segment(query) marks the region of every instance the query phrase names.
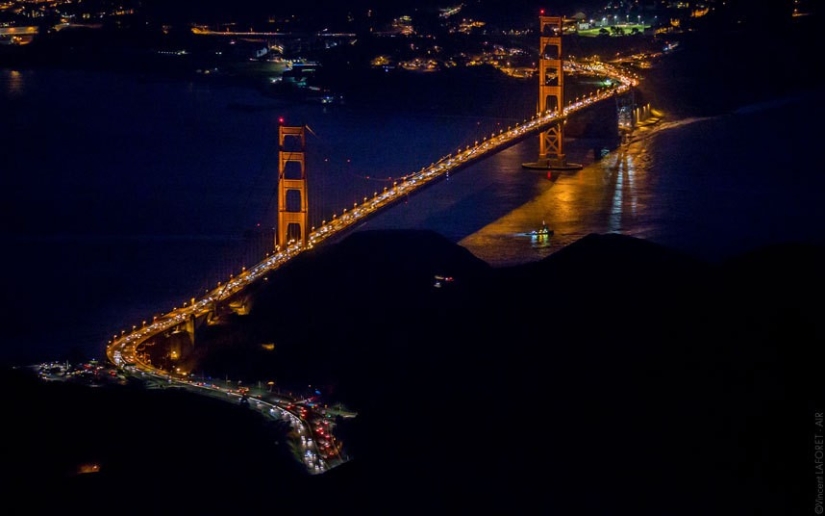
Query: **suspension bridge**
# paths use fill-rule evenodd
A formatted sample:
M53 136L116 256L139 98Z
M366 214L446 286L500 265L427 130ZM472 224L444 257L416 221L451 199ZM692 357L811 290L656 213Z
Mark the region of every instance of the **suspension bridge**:
M246 309L242 304L233 304L245 288L304 252L344 234L357 224L399 202L415 192L469 165L537 134L539 138L539 151L536 161L522 164L524 168L547 170L574 170L582 166L567 161L564 151L564 125L569 116L594 104L616 98L619 133L630 131L641 115L632 103L632 89L639 82L636 77L620 69L599 61L562 61L562 17L540 16L539 100L537 111L531 118L483 137L417 171L400 177L381 191L326 221L318 227L310 226L306 162L306 126L288 126L280 123L278 134L278 211L275 241L266 258L203 295L169 312L113 337L105 349L109 361L121 368L132 366L147 370L153 369L140 361L139 346L153 336L170 331L186 331L194 342L196 322L211 319L219 307L241 313ZM612 84L565 103L564 90L564 72L611 78ZM630 97L630 101L617 101L623 97Z
M249 286L308 250L343 235L360 222L384 210L419 190L475 162L509 147L533 135L539 135L539 151L536 161L522 164L523 168L552 171L577 169L582 166L567 161L564 151L564 126L569 116L592 105L614 98L617 102L619 133L630 131L641 114L632 104L632 88L638 83L634 76L601 62L563 62L561 48L562 18L540 16L539 100L537 111L532 117L510 127L493 132L417 171L400 177L379 192L326 221L317 228L309 224L309 198L307 186L306 133L312 131L306 126L288 126L281 123L278 128L277 224L272 249L263 260L203 295L171 311L113 337L106 347L106 355L110 362L127 373L187 386L191 383L189 376L157 368L143 359L142 345L161 334L185 332L193 346L197 324L211 321L228 312L246 313L242 292ZM571 72L611 78L614 84L564 103L564 72ZM256 407L288 419L300 435L311 435L310 426L302 416L289 410L290 405L269 404L257 399ZM302 459L313 474L325 471L335 465L308 448L306 452L316 454ZM630 101L618 101L629 93ZM180 354L177 349L169 352Z

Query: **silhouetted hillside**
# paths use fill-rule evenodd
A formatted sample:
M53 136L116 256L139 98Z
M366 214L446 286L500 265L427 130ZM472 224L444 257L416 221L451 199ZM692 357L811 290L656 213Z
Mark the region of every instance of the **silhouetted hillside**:
M619 235L590 235L535 264L495 269L437 234L418 231L359 232L332 246L306 253L249 291L250 313L198 331L196 349L208 350L200 366L243 373L326 386L325 396L343 401L360 414L337 428L352 460L322 475L284 478L285 470L270 471L248 450L273 446L262 434L217 420L183 421L164 410L155 414L169 424L159 428L146 411L158 399L141 401L139 411L110 403L123 425L136 425L125 413L150 421L139 437L123 434L141 464L136 471L116 471L107 476L107 490L122 478L134 485L136 472L152 480L148 485L178 482L200 509L232 507L246 514L260 506L292 514L331 510L362 514L511 514L756 515L801 514L810 502L814 412L822 410L824 400L819 371L823 362L823 249L798 246L768 247L714 267L650 242ZM23 447L35 445L26 434L14 436ZM183 449L188 464L175 462ZM274 343L273 352L259 346L263 342ZM273 502L268 492L289 498ZM206 457L192 459L199 446ZM52 428L53 418L37 425Z
M255 296L254 307L246 322L277 343L273 367L287 369L296 364L316 380L320 371L333 392L360 413L344 437L355 460L318 480L324 491L341 491L355 506L381 513L408 513L452 507L455 511L554 512L598 515L609 509L631 514L719 514L776 514L801 503L802 437L812 420L811 409L823 401L815 364L821 364L823 337L817 314L823 311L821 249L803 248L769 249L714 267L650 242L619 235L591 235L537 263L505 269L492 269L436 235L419 232L363 232L292 265L282 279L273 276ZM435 274L451 275L455 281L435 287ZM308 307L329 306L323 314Z

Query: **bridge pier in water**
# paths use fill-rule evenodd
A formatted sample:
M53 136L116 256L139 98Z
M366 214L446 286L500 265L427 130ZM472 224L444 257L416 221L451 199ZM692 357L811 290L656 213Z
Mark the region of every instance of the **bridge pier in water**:
M557 111L561 113L564 108L564 82L562 44L563 22L563 17L539 16L539 23L540 40L538 73L539 85L538 114L543 114L549 111ZM577 170L582 168L582 164L568 163L563 149L564 145L564 126L567 119L564 117L539 134L539 154L537 162L523 163L523 168L546 170Z
M305 162L305 126L291 127L279 125L279 165L278 188L278 216L275 248L285 248L291 240L300 240L302 247L306 247L308 240L308 205L307 180Z

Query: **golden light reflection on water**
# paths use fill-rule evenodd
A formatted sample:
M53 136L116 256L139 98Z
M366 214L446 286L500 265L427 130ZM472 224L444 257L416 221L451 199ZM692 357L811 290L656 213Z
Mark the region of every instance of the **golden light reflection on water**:
M507 266L539 260L591 233L633 233L627 228L638 227L639 220L645 216L645 192L649 191L647 138L641 133L599 161L573 172L553 172L548 176L542 172L522 170L523 174L533 174L538 185L536 197L459 242L476 256L495 266ZM540 239L530 233L541 228L544 223L554 233L547 239Z
M10 70L6 76L6 88L10 96L17 96L22 93L24 80L23 75L19 71L15 70Z

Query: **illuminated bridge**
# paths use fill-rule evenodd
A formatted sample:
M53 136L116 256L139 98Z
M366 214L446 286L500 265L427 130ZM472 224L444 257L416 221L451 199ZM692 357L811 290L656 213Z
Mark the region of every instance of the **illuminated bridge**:
M147 340L157 335L172 332L186 332L194 344L196 324L214 318L219 310L244 313L246 308L239 294L248 286L285 264L303 252L343 234L360 222L453 172L537 134L540 138L539 155L536 162L522 164L526 168L553 170L567 170L581 167L567 162L563 150L563 128L568 116L595 104L613 98L617 99L619 132L629 132L641 112L619 99L627 97L637 83L636 78L601 62L561 62L561 18L541 16L541 54L539 65L539 95L538 112L530 118L506 129L501 129L415 172L405 175L368 199L315 228L309 226L307 184L305 165L305 127L279 126L278 213L274 249L265 259L203 295L169 312L113 337L106 350L108 360L128 373L189 385L189 378L155 368L141 361L139 348ZM613 84L570 102L564 102L564 71L610 78ZM332 465L319 459L306 465L314 472L323 472ZM306 431L307 423L295 414L290 414L292 423L299 432ZM256 406L286 414L284 406L266 405L262 400L255 400Z
M148 366L139 363L137 346L152 336L169 331L186 331L194 339L195 323L213 316L217 306L224 306L241 313L245 308L241 306L233 307L230 301L249 285L309 249L345 232L361 222L424 187L476 161L500 151L536 134L540 136L539 157L535 163L523 164L528 168L543 168L550 170L577 168L576 164L567 163L563 151L563 125L570 115L597 103L629 93L637 83L637 79L616 68L601 62L561 62L561 18L541 16L542 29L539 89L540 93L539 111L530 119L482 138L478 141L443 157L433 164L402 177L380 192L327 221L317 228L309 228L306 173L304 165L305 127L279 126L279 142L278 219L274 251L262 261L208 292L204 296L154 319L151 323L132 327L132 331L115 335L106 350L108 359L118 367L133 365L150 370ZM563 105L563 77L565 71L611 78L613 86L601 88L584 97ZM619 132L628 130L636 121L638 111L619 107ZM288 210L287 198L297 198L298 209ZM555 51L545 49L555 46Z

